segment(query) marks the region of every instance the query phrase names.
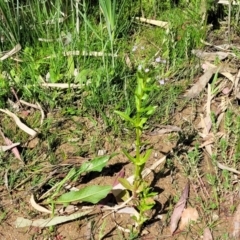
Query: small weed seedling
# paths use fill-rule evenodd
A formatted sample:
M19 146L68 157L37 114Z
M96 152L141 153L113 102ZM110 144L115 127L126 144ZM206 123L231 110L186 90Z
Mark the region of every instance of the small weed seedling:
M142 178L142 172L146 163L151 155L152 149L147 149L145 153L141 153L141 148L144 144L141 139L143 127L147 120L150 115L152 115L156 107L154 106L149 106L145 107L147 101L149 97L149 93L154 90L154 86L152 85L150 76L147 69L144 71L138 71L137 76L137 84L135 92L135 107L136 112L134 116L130 116L130 115L124 112L119 111L115 111L120 117L127 121L135 128L136 136L135 142L136 148L135 156L130 155L127 151L123 151L125 155L134 166L134 180L132 185L125 179L119 179L119 181L125 188L131 192L133 197L135 206L139 211L139 218L133 217L137 224L137 232L139 233L142 225L148 218L145 213L145 212L153 207L155 203L152 197L156 195Z

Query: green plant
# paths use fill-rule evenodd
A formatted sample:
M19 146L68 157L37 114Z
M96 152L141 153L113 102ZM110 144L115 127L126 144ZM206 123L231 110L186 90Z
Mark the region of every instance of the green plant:
M137 223L138 227L137 231L139 232L143 223L148 219L145 212L153 207L155 203L152 197L156 195L148 185L148 183L143 180L142 176L142 172L151 154L152 150L151 148L147 149L144 153L140 153L144 144L141 139L142 132L145 124L150 116L155 112L156 106L148 106L148 101L149 95L154 89L149 72L148 73L149 69L137 71L137 82L135 92L135 114L131 117L129 113L119 111L115 111L118 115L126 121L130 123L135 129L135 156L133 156L123 149L125 155L134 166L134 180L132 185L125 179L121 179L119 180L127 190L131 191L136 207L139 211L139 218L134 217L134 219Z
M207 175L206 173L206 178L209 184L212 186L213 190L214 200L216 201L213 201L208 205L212 208L210 209L214 209L219 208L219 201L218 190L219 182L217 176L213 174L208 173Z
M202 154L200 150L199 151L199 146L200 145L196 144L193 150L189 151L186 156L186 162L179 159L182 166L186 175L189 178L194 180L194 178L195 180L197 175L198 179L200 177L199 168L200 163L202 159Z
M105 19L107 29L110 42L111 46L112 61L113 69L115 65L114 60L114 46L116 27L117 20L116 9L116 0L100 0L99 2L101 10Z
M0 29L1 37L4 43L8 43L6 45L10 43L13 46L18 42L19 38L20 23L19 18L19 1L15 1L17 2L16 6L12 0L12 2L6 1L1 1L0 4Z
M107 196L107 194L111 191L112 187L113 186L105 185L106 186L91 185L83 188L77 191L72 191L62 194L59 197L60 192L65 184L70 181L76 181L79 177L81 174L86 173L92 172L94 171L101 172L103 168L107 163L112 156L106 156L102 157L99 157L92 160L88 162L83 163L78 169L74 168L71 169L63 180L55 185L56 191L49 197L47 202L51 204L53 209L55 208L55 204L62 204L65 206L72 202L89 202L94 204L101 200L102 199Z

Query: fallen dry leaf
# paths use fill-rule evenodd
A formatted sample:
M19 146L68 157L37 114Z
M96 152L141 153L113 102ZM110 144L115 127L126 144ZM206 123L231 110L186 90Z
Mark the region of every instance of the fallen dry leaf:
M21 45L19 44L17 44L14 48L6 53L2 56L0 57L0 61L2 61L10 57L15 54L21 50Z
M220 71L221 75L225 76L227 78L233 83L235 79L235 75L234 77L231 73L228 72Z
M38 210L37 211L46 213L50 214L53 212L47 209L48 208L43 207L40 205L36 203L35 199L33 194L32 194L30 199L30 203L34 209Z
M21 144L19 143L14 143L8 146L0 146L0 152L3 151L4 152L9 150Z
M79 213L74 213L70 215L66 216L58 216L45 219L30 220L22 217L18 217L15 223L16 228L28 227L30 226L39 227L43 228L42 227L56 226L55 225L70 221L71 221L86 215L93 211L91 210L86 210Z
M189 193L189 182L188 182L185 187L183 191L180 199L174 208L174 210L171 217L170 225L170 229L172 236L178 226L179 221L182 215L183 210L184 210Z
M121 171L117 173L116 177L113 183L113 187L117 185L118 184L119 184L118 178L119 179L120 178L124 178L125 174L125 170L123 169L121 169Z
M233 229L232 233L232 237L237 238L239 239L240 237L240 204L239 204L235 213L234 214L233 220L232 221Z
M226 87L222 89L222 93L225 95L229 94L231 91L232 90L228 87Z
M207 52L199 50L192 50L192 54L196 55L199 58L203 60L210 61L215 61L216 59L223 60L229 56L229 55L236 56L236 55L230 52L224 52L220 51L216 52Z
M116 211L116 213L123 214L123 213L128 214L132 216L136 216L134 217L139 218L139 214L135 208L133 207L126 207L122 208Z
M207 84L210 80L213 75L217 70L217 67L208 67L204 73L199 79L190 89L185 95L185 97L189 98L193 98L198 97L198 96L203 90L206 86Z
M236 169L228 167L222 164L217 161L216 162L217 165L220 169L225 170L232 172L236 174L240 174L240 171L237 171Z
M209 68L208 67L212 68L214 67L218 67L220 73L226 77L231 81L232 81L234 77L230 74L229 76L229 73L237 73L237 70L224 63L217 64L219 65L217 66L216 66L213 64L207 61L206 61L202 64L205 65L205 69Z
M22 158L21 157L17 147L13 147L11 150L14 156L19 160L23 162ZM12 141L8 138L5 138L5 142L6 144L11 146L12 145L13 145Z
M94 221L88 221L87 225L86 226L85 236L86 240L91 240L93 238L92 235L92 230L93 226L92 228L93 222Z
M79 210L79 208L77 206L73 205L69 205L65 207L61 207L58 211L59 214L62 215L68 215L73 213Z
M231 47L232 46L228 44L216 45L210 43L205 41L206 40L201 39L200 41L204 44L208 46L210 46L221 51L228 51ZM229 0L225 0L227 1Z
M85 85L78 84L74 84L62 83L42 83L41 85L44 87L56 88L65 89L70 89L81 88Z
M116 54L107 53L100 51L101 52L93 51L81 51L83 52L76 50L74 51L68 51L63 53L64 56L76 56L80 55L85 56L102 57L104 56L113 57L118 57L118 55Z
M24 163L16 146L13 147L13 143L12 142L9 138L5 137L4 133L0 130L0 134L1 134L5 142L8 146L11 146L11 150L14 155L16 158Z
M141 22L146 23L160 27L168 29L167 28L169 27L169 23L167 22L157 20L149 19L141 17L136 17L135 19L140 21Z
M199 216L198 211L194 208L191 207L184 209L183 213L182 211L181 220L179 226L179 230L183 230L188 226L191 221L195 221L196 222L198 220Z
M240 79L240 69L237 74L236 78L234 82L234 92L235 98L240 99L239 83Z
M205 228L204 231L203 236L203 240L213 240L213 237L211 232L209 228Z
M203 140L205 141L198 147L201 148L206 147L206 146L211 144L215 142L215 139L213 133L208 134L207 136L205 136Z
M159 126L151 132L147 134L153 136L157 135L160 135L173 132L181 132L182 130L182 129L176 126L172 125L163 125Z
M21 121L15 114L11 112L7 109L0 109L0 111L5 113L9 116L13 118L17 126L22 130L31 136L34 137L37 135L37 132L27 126L23 123Z
M142 173L142 177L144 178L146 177L161 164L166 160L166 156L162 157L162 158L158 160L154 163L148 168L145 168Z

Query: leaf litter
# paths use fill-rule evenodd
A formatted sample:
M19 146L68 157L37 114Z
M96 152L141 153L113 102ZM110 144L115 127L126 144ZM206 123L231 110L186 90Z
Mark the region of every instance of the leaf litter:
M84 210L86 211L82 211L79 213L74 213L69 215L61 216L56 216L51 218L34 220L30 220L22 217L18 217L15 223L16 228L22 228L31 226L38 227L42 228L47 227L53 226L70 221L75 220L87 215L93 211L91 210Z
M11 112L7 109L0 109L0 111L4 113L13 118L13 119L18 127L22 130L28 134L32 137L35 137L37 134L37 132L26 125L27 124L22 123L22 122L17 115Z
M232 224L232 231L231 233L232 237L236 238L240 238L240 204L238 205L233 217Z
M170 225L170 229L172 236L178 227L179 221L181 219L183 211L184 211L187 201L189 194L189 190L190 186L189 182L187 182L179 200L175 206L173 212L171 216Z
M204 229L203 236L203 240L213 240L213 237L211 232L209 228L208 227Z
M192 222L196 222L199 218L199 215L197 210L196 209L196 208L189 207L184 209L181 215L181 219L179 225L179 230L183 231L184 230L185 230L188 225Z
M20 144L13 144L13 143L9 138L5 137L5 136L1 130L0 129L0 134L1 134L5 142L9 147L10 145L10 148L15 157L23 163L25 162L23 161L17 148L17 146ZM5 149L7 149L6 146Z

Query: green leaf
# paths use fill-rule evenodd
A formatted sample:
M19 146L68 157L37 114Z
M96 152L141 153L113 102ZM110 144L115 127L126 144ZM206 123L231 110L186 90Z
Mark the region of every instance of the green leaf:
M73 76L74 72L74 61L73 56L68 56L67 61L67 77L70 78Z
M122 178L118 178L118 181L128 190L132 191L133 190L133 186L131 185L127 179Z
M109 36L111 37L112 34L115 29L116 25L116 0L101 0L99 1L102 12L105 18L106 24L108 31Z
M135 121L126 114L123 112L115 110L114 112L120 116L120 117L129 122L133 124L134 126L135 122Z
M87 78L90 74L91 76L91 70L89 69L84 69L80 71L77 75L75 79L75 83L76 82L80 84L83 84L87 82Z
M112 187L107 185L105 186L88 186L79 190L80 191L73 191L66 193L61 196L55 201L53 202L56 204L64 204L77 201L80 202L89 202L94 204L98 202L102 199L106 197L109 192L111 191Z
M129 154L126 150L123 150L123 152L125 155L131 162L135 163L136 159Z
M98 157L88 162L83 163L80 168L77 172L79 174L83 173L84 172L89 172L94 171L101 172L103 168L104 167L105 167L107 163L112 156L100 156L102 157Z
M102 41L103 40L94 28L92 24L90 22L85 15L86 14L82 14L80 10L79 13L82 17L84 20L84 21L92 31L99 40Z
M146 100L147 99L149 95L145 93L144 93L141 98L141 100Z
M140 205L136 207L138 208L138 209L142 211L146 211L152 209L154 207L155 203L155 201L151 198L147 198L142 200Z
M138 164L136 164L140 166L146 163L149 158L151 154L153 149L147 149L145 155L142 157L141 158Z
M76 172L76 169L74 168L72 168L61 182L56 184L55 186L57 186L57 190L56 190L55 194L53 194L54 197L56 193L57 195L63 185L68 181L73 179L72 178L75 176Z
M155 111L155 110L157 107L158 106L153 106L149 108L146 113L148 115L152 115Z
M148 115L152 115L157 107L158 106L148 106L150 107L142 108L141 108L139 112L144 113L144 112Z
M137 127L143 128L143 126L146 122L148 119L149 118L141 118L140 122L137 124Z

